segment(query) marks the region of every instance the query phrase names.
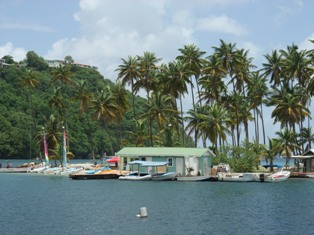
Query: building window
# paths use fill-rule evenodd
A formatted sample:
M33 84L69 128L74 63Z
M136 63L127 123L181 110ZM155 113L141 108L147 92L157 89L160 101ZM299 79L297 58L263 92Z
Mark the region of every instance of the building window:
M141 157L140 161L141 160L142 161L146 161L146 157Z
M168 158L168 166L172 167L173 165L173 158Z

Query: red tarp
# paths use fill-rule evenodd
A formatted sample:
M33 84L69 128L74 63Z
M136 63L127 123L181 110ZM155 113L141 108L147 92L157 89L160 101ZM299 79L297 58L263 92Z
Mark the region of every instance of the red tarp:
M119 162L119 157L112 157L114 158L107 159L106 162L117 163Z

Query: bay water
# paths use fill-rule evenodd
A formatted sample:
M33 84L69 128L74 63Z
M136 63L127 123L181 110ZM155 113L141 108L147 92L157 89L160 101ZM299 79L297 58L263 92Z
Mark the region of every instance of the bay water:
M254 182L250 183L228 182L154 182L150 181L136 182L113 180L75 180L62 176L52 176L36 174L21 174L7 173L0 175L0 234L10 235L21 234L139 234L152 234L314 234L313 218L314 214L314 179L290 179L286 182L274 183L266 183ZM136 218L141 207L147 207L148 218Z

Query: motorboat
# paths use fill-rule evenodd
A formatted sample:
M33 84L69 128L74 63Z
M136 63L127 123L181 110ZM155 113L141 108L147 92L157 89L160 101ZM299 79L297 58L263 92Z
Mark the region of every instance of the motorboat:
M277 182L286 181L290 176L290 171L286 171L282 170L280 171L279 171L270 175L266 176L264 179L265 182Z
M121 176L120 175L119 180L124 180L139 181L143 181L152 180L152 176L147 173L133 172L128 174L127 174L123 176Z
M119 177L119 179L124 180L151 180L155 181L174 180L175 178L175 172L167 172L166 169L168 162L158 162L144 161L136 160L128 163L132 168L136 167L138 171L131 171L131 173ZM147 169L146 170L145 172L140 172L141 168Z
M202 176L177 176L177 181L187 182L202 181L209 181L211 180L211 176L204 175Z
M260 174L256 173L242 173L224 172L219 172L217 173L218 181L239 182L251 182L260 181Z

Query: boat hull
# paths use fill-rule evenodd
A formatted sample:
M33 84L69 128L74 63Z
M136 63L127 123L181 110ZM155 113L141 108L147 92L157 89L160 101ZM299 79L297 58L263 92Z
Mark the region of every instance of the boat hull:
M212 176L179 176L178 178L177 176L177 181L186 182L204 181L210 181L211 177Z
M280 182L288 180L288 179L290 176L290 172L288 171L280 171L266 177L265 178L265 182Z
M174 180L176 179L175 174L175 172L168 172L166 173L156 174L152 175L152 178L150 178L154 181L159 181Z
M218 175L218 181L235 182L252 182L261 181L260 176L260 174L254 173L236 173L224 172L220 172L216 175Z
M150 175L139 176L135 175L126 175L124 176L120 176L119 179L120 180L138 181L147 181L152 180L152 176Z

